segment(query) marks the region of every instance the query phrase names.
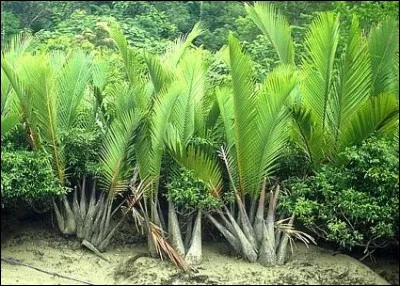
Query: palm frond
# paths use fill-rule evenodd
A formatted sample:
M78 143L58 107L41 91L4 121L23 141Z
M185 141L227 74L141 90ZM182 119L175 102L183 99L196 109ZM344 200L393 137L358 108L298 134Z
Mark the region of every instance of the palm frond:
M235 142L237 167L239 178L239 188L241 192L251 188L253 175L251 170L254 169L254 163L259 156L257 148L256 140L254 131L256 127L256 106L255 87L250 58L242 53L238 40L231 34L229 36L229 46L231 66L233 93L233 105L234 123L233 127Z
M11 39L5 46L2 52L6 55L7 60L11 62L15 62L20 56L24 54L29 47L33 38L30 34L28 34L25 32L20 32L20 33L11 38Z
M167 131L168 121L169 123L172 116L173 107L178 99L180 88L178 85L173 85L167 90L163 90L155 97L148 128L143 130L149 139L140 140L140 156L138 157L141 175L144 176L154 178L158 178L161 166L161 160L165 147L164 141ZM146 160L146 155L145 150L149 156Z
M157 94L160 90L164 88L168 88L168 87L171 82L173 78L173 73L171 69L162 62L159 56L150 54L146 54L145 59L150 76L152 84L153 84L155 93Z
M197 22L193 27L191 31L186 37L182 37L173 42L167 49L166 53L163 56L163 60L169 67L169 68L173 70L179 62L187 49L197 37L203 33L202 23L198 22Z
M108 96L112 99L113 103L115 106L115 117L117 117L127 111L131 110L136 107L134 94L134 90L127 81L120 81L110 85L108 89Z
M399 109L398 101L393 93L384 93L375 97L371 97L353 117L346 126L345 130L340 134L339 141L339 151L343 151L346 147L361 143L365 139L369 137L373 132L384 133L388 132L389 133L393 132L398 127Z
M51 153L53 158L53 167L59 181L63 186L65 183L65 166L64 149L59 137L60 136L60 132L57 115L57 95L55 92L56 80L54 72L49 64L49 58L43 53L31 58L30 65L25 67L27 86L31 91L33 95L33 108L39 131L41 137L46 144L45 148L49 148L49 153Z
M94 63L93 64L92 69L92 73L93 85L97 88L102 92L107 84L108 82L109 76L110 62L104 59L100 59L100 60Z
M325 137L321 127L313 120L311 116L311 112L303 106L299 105L291 105L290 108L290 113L292 118L292 122L291 135L293 139L302 149L309 159L312 165L317 166L325 157L326 153L330 148L330 144L325 143Z
M217 158L201 150L201 148L190 145L187 148L183 146L178 136L179 136L177 131L170 130L169 134L168 143L170 153L179 165L189 170L193 171L194 176L198 179L202 180L210 190L213 195L218 195L222 189L222 175L219 166Z
M289 96L298 83L298 76L290 66L280 66L271 72L265 82L258 99L257 110L257 129L253 132L259 132L258 138L260 138L259 145L260 151L259 158L256 164L259 168L254 179L254 185L253 190L257 195L263 177L271 175L275 168L277 159L282 155L282 148L288 137L287 131L289 120L289 115L285 107L284 107Z
M37 117L33 112L33 95L28 83L29 79L26 72L27 69L32 69L35 67L32 63L32 56L28 55L22 55L11 64L6 58L6 54L2 54L1 58L2 76L5 75L4 80L4 89L2 81L2 92L12 92L10 91L6 91L8 83L12 88L18 99L18 104L19 114L21 114L23 123L25 124L27 139L33 150L37 150L41 145L41 141L38 134L37 123ZM3 105L3 96L2 98L2 103ZM4 100L6 100L5 96Z
M19 114L12 113L4 116L2 113L1 120L1 135L2 137L8 133L10 131L19 123L20 119L20 118Z
M224 152L225 152L225 155L221 154L219 155L227 158L228 163L230 174L231 172L233 182L231 182L237 189L239 185L239 174L238 170L236 146L235 147L234 112L232 90L226 87L221 88L217 88L216 92L216 96L218 103L219 109L223 124L225 133L225 140L226 144Z
M294 44L292 39L290 26L285 17L279 13L274 5L268 2L257 2L252 6L245 4L246 11L249 16L266 37L268 38L273 45L282 64L294 65Z
M187 52L187 53L178 65L177 72L176 85L180 87L180 94L174 106L171 121L178 130L181 141L185 144L187 144L189 140L196 132L200 133L204 133L205 125L205 113L204 109L205 87L205 75L202 62L201 52L193 51Z
M133 139L137 128L143 115L134 109L130 110L127 110L115 118L108 130L100 153L100 161L103 171L102 175L101 186L104 190L112 193L124 190L126 189L129 183L129 179L132 173L132 168L130 164L134 155L133 149Z
M17 106L15 93L12 88L10 83L2 68L1 70L1 75L2 79L1 86L1 136L5 135L12 129L17 125L21 118Z
M91 56L87 55L82 52L73 53L62 69L58 78L57 97L58 97L57 122L62 130L67 130L76 125L78 118L79 107L86 91L91 77L92 60Z
M324 12L319 15L312 23L306 37L305 48L306 46L306 55L303 64L303 70L305 78L302 88L302 98L306 107L312 111L312 115L317 122L321 122L322 129L324 130L328 127L328 121L329 111L328 104L331 97L335 55L339 39L339 18L330 12Z
M335 129L335 141L336 141L343 125L350 119L354 112L354 111L359 109L367 99L369 95L369 89L371 85L371 74L370 63L367 44L360 33L359 28L358 19L354 17L350 28L348 41L345 54L341 58L339 64L339 74L337 82L335 82L335 90L333 100L331 101L332 119L332 124Z
M393 63L395 60L395 54L399 52L398 35L398 20L391 18L387 18L382 21L382 23L372 30L369 36L368 42L370 54L372 73L372 80L371 95L376 96L385 92L394 92L395 86L398 80L393 72Z
M109 23L105 28L109 33L112 38L116 44L119 50L122 57L127 75L130 83L133 86L141 84L140 74L141 74L139 67L139 63L143 61L141 54L136 50L129 46L126 38L123 33L121 28L118 24L114 23Z

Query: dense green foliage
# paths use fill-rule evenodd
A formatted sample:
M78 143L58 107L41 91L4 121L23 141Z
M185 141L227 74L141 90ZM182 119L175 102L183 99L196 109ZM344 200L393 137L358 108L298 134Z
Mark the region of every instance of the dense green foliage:
M33 203L34 202L49 199L54 196L60 195L68 191L64 188L60 187L54 176L51 165L51 157L41 152L37 153L23 150L8 151L4 152L2 147L1 166L1 198L2 204L9 207L19 202Z
M182 169L174 175L172 180L168 185L168 193L171 199L175 202L177 206L186 208L190 209L192 208L213 209L219 205L219 200L211 195L207 190L207 186L201 180L197 179L193 176L193 172L188 170Z
M398 199L399 187L399 158L398 147L393 140L372 138L367 140L359 147L354 146L347 149L341 154L345 159L346 163L340 166L324 165L315 175L308 177L299 177L288 179L285 183L291 193L286 197L282 207L289 211L294 212L302 223L320 237L350 249L355 246L373 247L384 247L390 242L398 242L399 228L399 203Z

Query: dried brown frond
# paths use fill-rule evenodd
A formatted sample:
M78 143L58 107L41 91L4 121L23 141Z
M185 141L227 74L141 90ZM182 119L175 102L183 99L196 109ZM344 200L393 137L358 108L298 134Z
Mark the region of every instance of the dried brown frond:
M174 264L181 269L186 272L193 271L193 268L190 267L184 259L168 242L162 234L162 230L157 225L152 222L149 223L150 229L150 233L156 247L157 252L160 254L161 260L162 258L162 253L165 253Z
M275 222L275 227L277 228L284 233L288 235L291 243L292 243L293 236L294 237L300 240L308 247L309 244L312 243L316 245L314 238L310 235L304 232L294 229L292 221L294 219L290 218L286 218ZM284 222L289 221L288 224Z

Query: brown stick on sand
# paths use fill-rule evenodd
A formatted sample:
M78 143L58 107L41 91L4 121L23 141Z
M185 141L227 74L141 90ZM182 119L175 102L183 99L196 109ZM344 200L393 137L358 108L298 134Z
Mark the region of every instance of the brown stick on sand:
M13 258L5 258L1 257L1 261L3 261L10 264L16 265L20 265L28 267L47 274L56 276L62 278L66 279L71 280L89 285L95 285L93 283L70 277L54 272L41 269L35 266L34 266L24 263L17 259Z

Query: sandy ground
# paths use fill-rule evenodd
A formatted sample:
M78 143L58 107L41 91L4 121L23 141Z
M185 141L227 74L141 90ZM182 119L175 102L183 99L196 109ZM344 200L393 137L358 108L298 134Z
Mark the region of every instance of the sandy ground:
M104 255L110 259L111 263L102 260L87 250L80 247L75 238L63 238L56 231L46 227L31 226L8 232L2 237L1 246L1 257L18 259L23 262L43 269L96 284L147 284L176 285L185 284L189 285L198 284L209 285L248 284L291 285L295 284L312 285L390 285L387 281L363 264L347 255L332 255L331 251L314 246L307 248L301 244L297 244L292 260L282 267L266 268L258 264L251 264L229 254L229 247L223 243L203 243L203 263L196 267L198 273L186 274L176 268L168 261L162 261L146 257L141 257L135 261L131 260L136 254L146 252L146 245L138 243L129 243L120 247L115 242ZM61 278L19 265L14 265L1 261L1 284L25 284L48 285L81 284L77 282Z

